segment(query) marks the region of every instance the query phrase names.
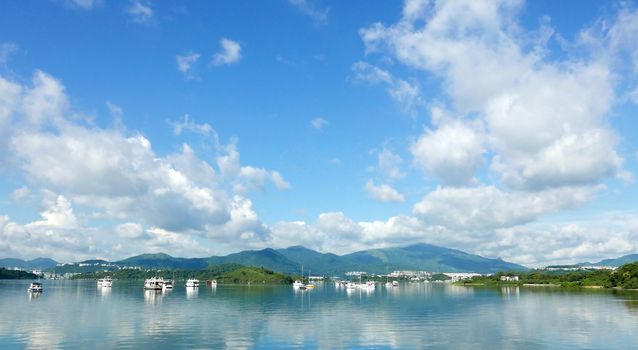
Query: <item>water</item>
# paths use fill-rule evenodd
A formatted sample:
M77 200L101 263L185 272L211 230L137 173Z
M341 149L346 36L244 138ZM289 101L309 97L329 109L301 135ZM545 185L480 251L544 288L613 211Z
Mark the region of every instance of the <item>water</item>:
M115 348L152 349L247 348L354 348L513 349L613 349L636 348L638 341L638 292L570 291L542 288L477 288L435 284L411 283L394 288L379 286L371 293L338 289L330 282L309 291L295 291L289 286L235 286L201 287L191 294L179 281L172 292L144 292L142 281L114 281L113 288L97 289L95 281L44 281L44 294L31 298L27 292L29 281L0 281L0 349L45 348L86 349Z

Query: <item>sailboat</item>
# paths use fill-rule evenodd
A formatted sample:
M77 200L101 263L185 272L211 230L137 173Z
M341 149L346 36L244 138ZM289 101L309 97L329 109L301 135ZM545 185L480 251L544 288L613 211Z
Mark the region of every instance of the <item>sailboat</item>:
M298 289L306 289L306 287L303 283L303 263L302 265L302 271L301 275L302 277L302 281L296 280L295 280L293 284L293 288Z
M307 289L314 289L315 287L315 285L311 283L310 282L310 269L309 272L308 278L309 282L306 286Z

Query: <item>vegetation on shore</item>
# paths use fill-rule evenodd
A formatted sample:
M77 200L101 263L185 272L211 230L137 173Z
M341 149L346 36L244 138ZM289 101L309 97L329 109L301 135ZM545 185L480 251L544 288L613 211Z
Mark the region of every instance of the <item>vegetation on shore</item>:
M595 287L633 289L638 289L638 262L626 264L614 271L610 270L591 270L569 271L555 271L535 270L527 272L502 272L488 276L477 276L470 279L459 282L459 284L474 285L499 286L504 285L523 285L527 284L540 285L557 285L563 287ZM501 281L501 276L515 276L519 277L519 281Z
M29 272L18 270L13 270L2 268L0 268L0 279L37 279L38 277L37 275Z
M247 267L237 264L223 264L219 265L213 265L203 269L163 269L159 270L149 269L122 269L111 271L107 271L84 273L73 276L72 279L100 279L108 276L114 279L124 280L128 279L141 280L153 277L161 277L166 279L181 280L185 280L191 278L195 278L201 281L216 279L218 283L235 284L254 284L258 283L263 284L289 284L293 281L292 277L260 267Z

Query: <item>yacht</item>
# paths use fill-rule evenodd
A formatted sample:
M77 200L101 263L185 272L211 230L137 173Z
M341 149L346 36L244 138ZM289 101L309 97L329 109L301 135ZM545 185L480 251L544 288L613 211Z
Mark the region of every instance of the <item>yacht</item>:
M186 287L193 288L198 288L199 286L199 280L195 279L188 279L186 282Z
M397 287L399 286L399 282L395 280L396 281L392 281L392 285L393 287Z
M43 292L43 288L41 283L39 282L32 282L29 287L28 290L29 293L39 293Z
M293 284L293 288L298 288L305 287L305 286L301 281L297 280L295 280Z
M345 286L346 286L346 289L351 290L355 289L357 288L357 284L349 281L350 282L347 282Z
M144 289L149 290L162 290L162 287L165 281L162 278L158 277L153 277L145 280Z
M173 281L171 280L166 280L168 281L164 281L162 285L162 290L164 291L168 290L172 290L173 288Z
M110 277L106 277L102 279L98 279L97 284L98 287L112 287L112 280Z
M375 285L374 281L368 281L365 283L365 287L368 289L375 289L376 286Z
M217 281L215 280L207 280L206 282L207 286L216 287L217 285Z

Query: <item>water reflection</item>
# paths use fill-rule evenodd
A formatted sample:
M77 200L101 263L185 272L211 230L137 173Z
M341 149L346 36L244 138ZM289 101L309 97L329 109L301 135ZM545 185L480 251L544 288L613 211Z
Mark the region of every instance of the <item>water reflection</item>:
M186 287L186 295L187 299L192 299L197 297L199 290L199 288L195 287Z
M162 295L163 297L161 290L144 290L144 299L147 304L154 304L157 302L162 300Z
M54 292L43 296L37 303L30 304L24 296L25 287L0 283L0 348L90 348L98 344L105 348L125 347L130 348L167 347L177 344L177 348L264 348L303 347L326 349L361 347L415 348L631 348L638 338L634 330L638 322L636 294L542 291L520 288L500 289L459 287L442 284L411 283L391 288L378 287L374 291L338 289L328 283L306 292L296 291L289 287L225 286L201 290L202 297L196 298L198 290L176 287L170 294L142 290L138 282L123 282L113 287L107 298L96 296L94 284L71 283L55 285ZM205 297L208 293L215 294L214 298Z

